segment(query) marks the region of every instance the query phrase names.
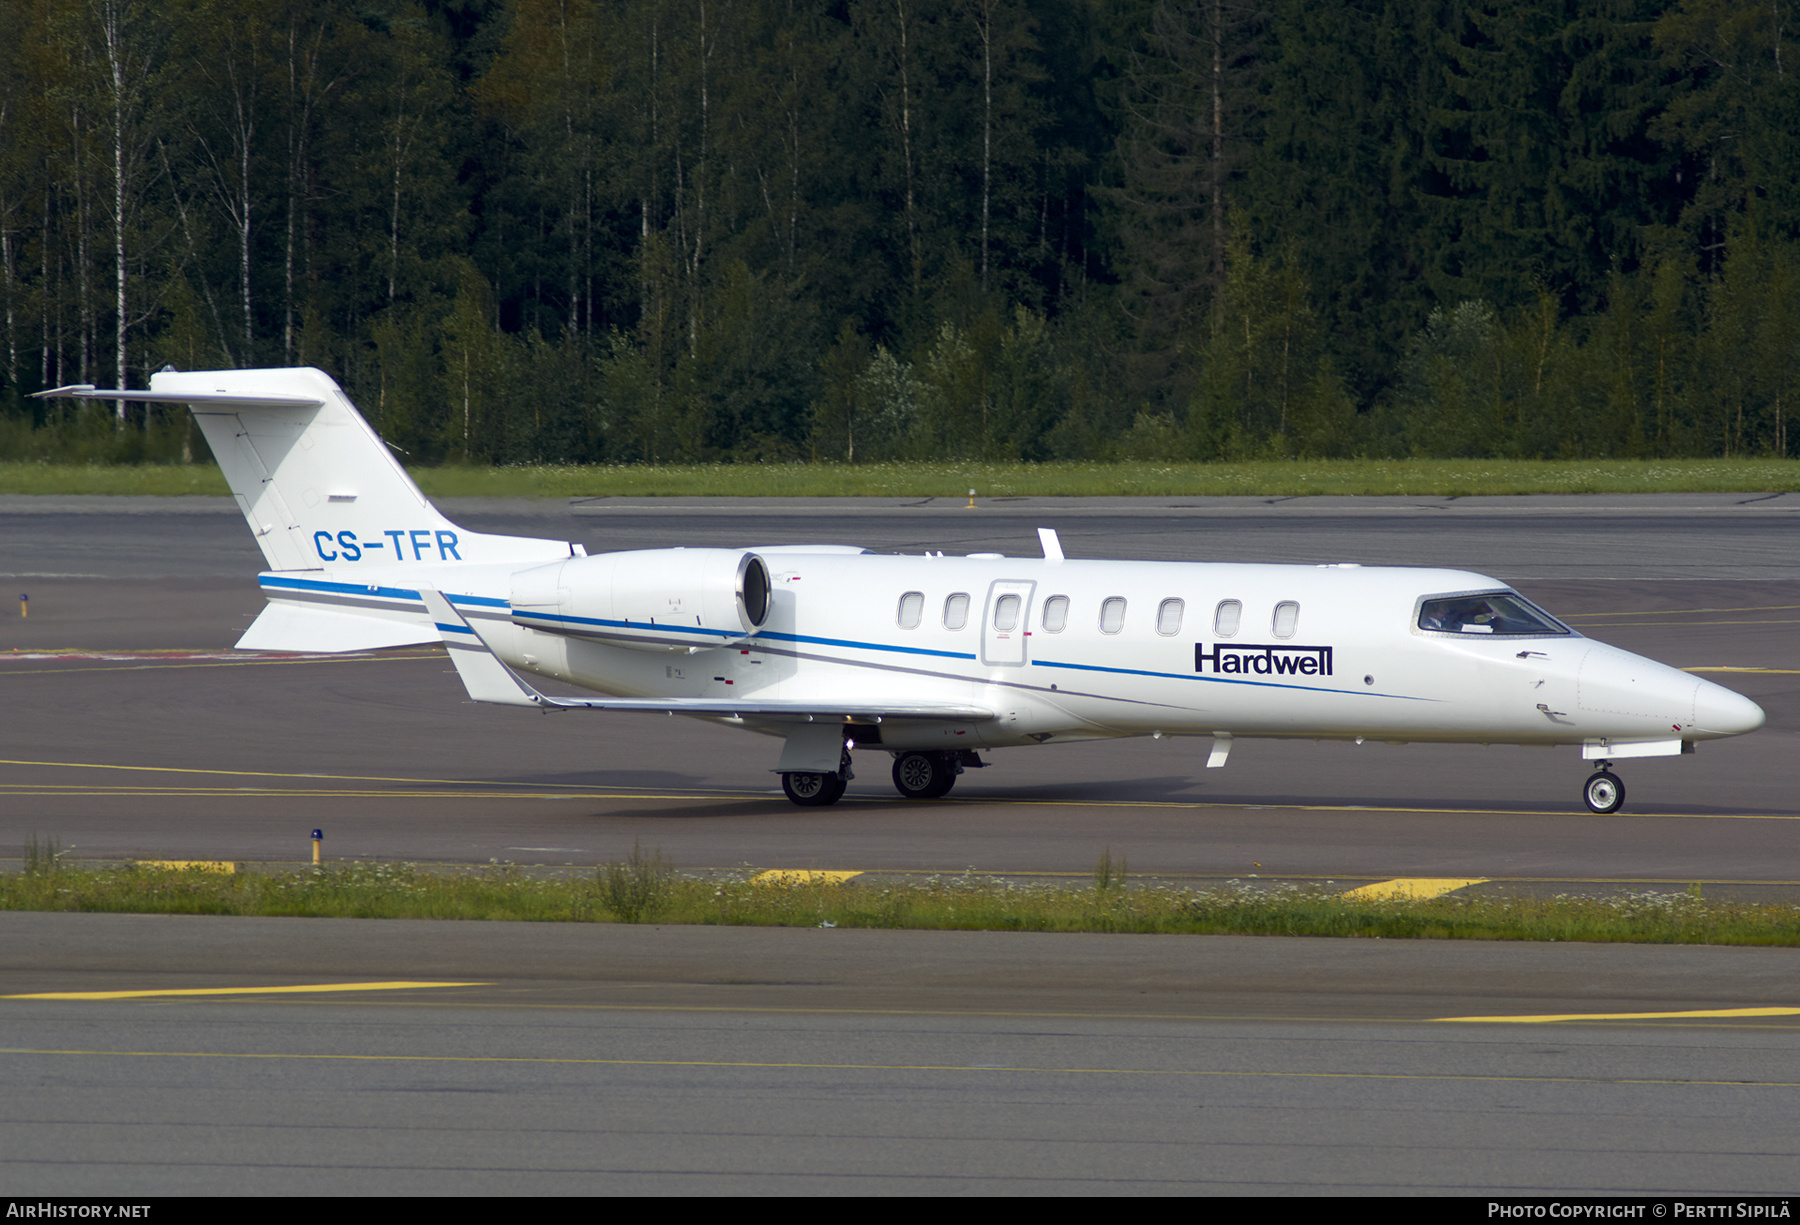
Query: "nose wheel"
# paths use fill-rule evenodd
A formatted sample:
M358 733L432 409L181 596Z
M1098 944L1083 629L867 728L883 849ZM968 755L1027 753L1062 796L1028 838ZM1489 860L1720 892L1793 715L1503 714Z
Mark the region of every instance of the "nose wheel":
M1608 769L1602 768L1588 779L1584 785L1583 798L1588 808L1596 814L1605 815L1618 811L1624 801L1625 791L1622 781ZM1604 768L1611 763L1601 763Z

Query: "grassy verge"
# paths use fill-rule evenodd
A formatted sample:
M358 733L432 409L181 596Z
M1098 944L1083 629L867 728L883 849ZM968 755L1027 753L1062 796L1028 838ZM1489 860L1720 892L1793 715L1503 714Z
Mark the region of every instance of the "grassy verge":
M965 497L973 487L981 498L1028 496L1267 496L1356 495L1462 496L1549 493L1754 492L1800 490L1800 459L1699 459L1649 461L1408 460L1292 461L1223 464L1135 463L785 465L453 467L418 469L412 475L432 497L781 496ZM228 490L214 466L91 466L0 462L0 494L227 494Z
M504 866L473 875L433 875L406 865L364 864L268 875L159 870L138 866L99 871L63 870L52 857L28 855L26 872L0 876L0 909L277 916L550 921L1073 932L1119 932L1761 945L1800 945L1800 909L1792 905L1715 902L1699 896L1641 893L1606 899L1510 899L1442 898L1425 901L1365 901L1307 889L1128 887L1114 874L1087 888L1022 886L971 874L893 885L820 882L757 883L747 874L703 879L681 878L656 854L602 867L586 878L535 880Z
M165 496L198 495L229 496L230 491L217 467L212 464L174 465L91 465L0 461L0 494L25 495L120 495Z

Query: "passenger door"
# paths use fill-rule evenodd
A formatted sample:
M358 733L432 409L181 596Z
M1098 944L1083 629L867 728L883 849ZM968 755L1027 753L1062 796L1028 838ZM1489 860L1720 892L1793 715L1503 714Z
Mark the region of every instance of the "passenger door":
M982 662L989 666L1018 666L1026 663L1034 581L1020 580L996 580L990 586L982 621Z

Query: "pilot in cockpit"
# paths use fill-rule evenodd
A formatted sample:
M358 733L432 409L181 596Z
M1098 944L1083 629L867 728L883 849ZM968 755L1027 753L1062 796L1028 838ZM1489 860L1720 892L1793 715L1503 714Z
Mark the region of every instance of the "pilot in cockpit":
M1465 634L1525 635L1567 635L1569 630L1515 594L1491 593L1484 595L1458 596L1424 600L1421 605L1417 624L1421 630Z
M1433 601L1426 605L1420 621L1421 629L1453 632L1494 633L1500 615L1487 599L1477 597L1457 600Z

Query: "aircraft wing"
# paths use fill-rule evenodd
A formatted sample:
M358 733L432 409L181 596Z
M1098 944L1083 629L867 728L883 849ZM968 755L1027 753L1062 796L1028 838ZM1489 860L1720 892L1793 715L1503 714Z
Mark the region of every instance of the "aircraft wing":
M540 693L498 658L471 625L438 590L420 587L420 594L471 698L479 702L557 709L592 709L674 714L762 717L803 721L853 719L922 719L952 721L986 721L996 717L995 711L982 707L944 703L891 702L887 703L808 701L787 699L641 698L559 698Z

